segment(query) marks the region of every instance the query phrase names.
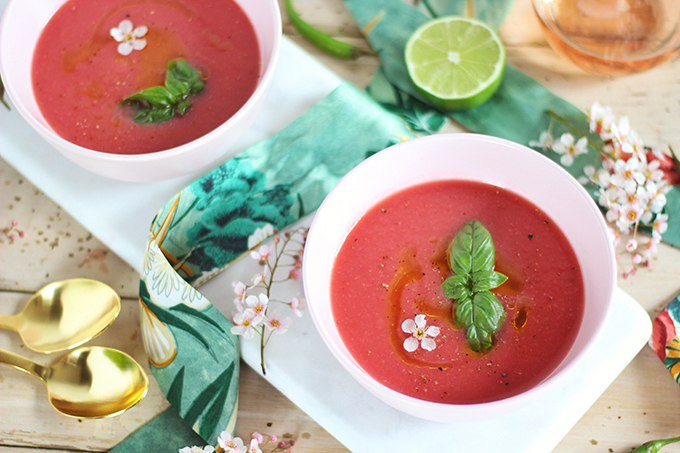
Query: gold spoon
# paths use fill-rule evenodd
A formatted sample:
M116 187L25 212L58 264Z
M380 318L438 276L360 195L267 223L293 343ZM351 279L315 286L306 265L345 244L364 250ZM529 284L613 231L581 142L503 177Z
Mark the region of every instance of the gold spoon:
M109 327L121 311L121 300L117 293L109 286L96 280L78 278L60 281L49 284L38 291L27 303L22 312L16 315L0 315L0 328L6 328L17 331L28 348L39 353L51 353L74 348L90 340Z
M118 415L140 401L147 394L149 381L143 368L127 354L111 348L95 346L76 349L65 356L50 367L40 365L14 353L0 350L0 362L31 374L41 379L46 383L49 401L56 410L68 416L79 418L100 418Z

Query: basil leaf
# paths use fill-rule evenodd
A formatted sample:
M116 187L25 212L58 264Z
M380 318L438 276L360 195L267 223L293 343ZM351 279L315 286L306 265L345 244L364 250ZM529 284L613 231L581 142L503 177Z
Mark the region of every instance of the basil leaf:
M480 352L487 349L491 348L493 344L493 340L492 335L488 332L483 331L476 329L474 326L466 331L466 337L469 345L472 350L476 352Z
M184 84L189 92L195 94L203 90L204 86L200 73L196 70L184 60L179 59L171 61L168 65L168 69L166 77L167 81L172 82L179 82Z
M191 104L189 95L200 93L205 87L201 74L184 60L169 61L166 76L165 85L148 88L125 98L120 104L132 106L140 110L134 117L134 121L138 123L161 123L171 119L178 113L183 116L188 110Z
M461 299L467 297L472 297L472 293L470 289L470 279L468 275L453 275L445 280L442 285L442 288L446 297L453 299Z
M449 251L449 264L452 270L456 274L470 274L484 270L493 270L495 258L495 254L493 242L490 234L486 228L477 220L471 220L464 225L456 234Z
M493 241L489 232L478 220L470 220L456 234L448 252L449 265L454 274L441 284L445 296L454 299L452 316L456 323L466 329L467 342L472 350L479 351L490 348L493 344L493 335L500 327L505 318L505 311L502 303L490 290L499 286L507 280L506 276L494 270L495 252Z
M149 112L149 119L151 123L158 123L166 121L171 119L175 114L175 109L172 105L162 109L154 109Z
M460 324L465 326L469 346L475 351L479 351L491 347L493 342L492 336L499 327L505 318L505 312L503 306L495 295L489 291L481 291L470 298L466 298L458 300L454 307L456 320Z
M133 118L136 122L141 124L148 123L158 123L166 121L170 119L174 116L175 112L175 108L171 106L160 108L154 108L147 110L143 110L137 113L137 115Z
M171 94L177 98L182 98L188 95L190 91L188 85L182 82L175 80L166 80L165 87Z
M508 277L498 272L490 270L492 271L479 271L471 275L472 291L476 293L493 289L503 284L508 278Z
M184 115L190 106L192 102L188 99L186 99L178 103L177 108L177 112L182 115Z
M176 99L166 88L158 86L146 89L132 95L124 99L123 102L128 103L137 103L143 106L143 108L151 108L166 107L175 103Z

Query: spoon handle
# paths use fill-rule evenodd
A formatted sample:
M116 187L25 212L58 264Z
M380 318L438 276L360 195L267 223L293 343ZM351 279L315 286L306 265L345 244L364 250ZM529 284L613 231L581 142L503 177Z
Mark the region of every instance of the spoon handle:
M0 314L0 328L10 329L12 330L16 330L17 324L17 316Z
M47 368L19 355L0 349L0 362L37 377L45 381L46 377Z

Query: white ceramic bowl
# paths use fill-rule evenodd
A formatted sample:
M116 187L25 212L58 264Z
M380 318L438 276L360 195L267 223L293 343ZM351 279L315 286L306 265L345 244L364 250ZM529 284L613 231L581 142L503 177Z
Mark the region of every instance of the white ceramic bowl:
M469 134L442 134L415 139L395 145L372 156L348 173L328 195L313 219L305 248L303 275L306 299L316 327L334 356L355 379L378 398L397 409L418 417L443 422L471 421L496 417L518 409L568 378L599 336L609 313L616 282L616 266L613 246L603 216L592 199L579 183L562 168L538 152L512 142L485 136ZM330 296L330 285L333 262L346 236L366 210L385 197L404 188L421 183L448 179L460 179L484 182L505 188L522 196L535 204L556 222L571 244L581 265L585 289L585 313L576 340L567 356L548 378L528 391L508 398L482 404L445 404L426 401L403 395L377 382L357 364L342 341L333 317Z
M34 49L43 28L52 16L66 0L36 0L29 2L22 0L9 0L0 23L0 71L8 96L20 114L44 139L65 156L80 166L97 174L118 180L144 182L171 179L217 166L231 156L230 151L236 142L250 126L264 99L267 90L271 83L280 48L282 31L280 11L277 0L236 0L253 24L259 42L261 57L261 69L259 83L251 97L237 113L215 130L187 144L163 151L138 155L117 155L90 150L73 144L57 135L49 125L41 113L33 93L31 82L31 67Z

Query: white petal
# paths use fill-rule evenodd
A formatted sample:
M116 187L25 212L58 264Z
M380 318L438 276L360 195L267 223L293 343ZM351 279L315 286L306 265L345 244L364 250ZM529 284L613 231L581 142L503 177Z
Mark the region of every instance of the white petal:
M424 338L421 343L421 345L425 350L430 351L434 350L436 348L436 344L434 340L430 338Z
M418 329L424 329L426 325L427 324L425 315L424 314L420 314L415 317L415 323Z
M112 28L110 31L111 36L118 42L120 42L124 41L125 37L125 35L120 29L116 28Z
M145 26L139 26L132 31L132 35L137 38L141 38L141 37L145 36L148 31L148 28Z
M136 39L132 41L131 41L133 49L136 50L141 50L145 48L146 47L147 41L144 39Z
M588 143L587 138L585 137L580 138L576 144L576 146L577 150L581 152L587 152L586 148Z
M118 53L125 56L128 55L133 51L133 47L131 43L129 42L123 42L118 45Z
M125 19L119 23L118 29L125 35L126 35L130 34L133 30L133 25L131 21L127 19Z
M573 145L575 140L575 137L569 133L565 133L560 137L560 141L564 146L569 147Z
M251 307L253 307L257 305L259 301L259 297L256 295L250 295L246 297L245 302Z
M404 347L406 351L411 352L415 351L418 347L419 343L417 339L413 337L408 337L404 342Z
M431 337L436 337L440 332L440 331L439 327L434 326L430 326L425 332L425 334Z
M416 330L416 323L411 319L406 319L402 324L401 328L404 332L409 333L414 333Z

